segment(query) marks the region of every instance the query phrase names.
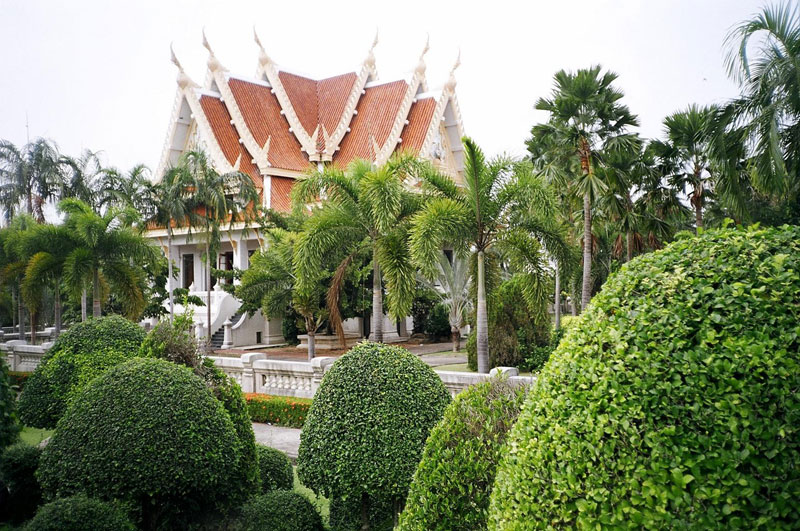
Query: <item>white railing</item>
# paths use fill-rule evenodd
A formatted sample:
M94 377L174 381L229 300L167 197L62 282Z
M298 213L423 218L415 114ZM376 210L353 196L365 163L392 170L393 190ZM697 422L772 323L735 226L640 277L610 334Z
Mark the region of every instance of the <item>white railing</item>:
M52 345L52 342L47 342L40 345L32 345L20 340L12 340L4 343L0 343L0 351L5 358L10 371L21 372L33 372L41 362L42 358Z

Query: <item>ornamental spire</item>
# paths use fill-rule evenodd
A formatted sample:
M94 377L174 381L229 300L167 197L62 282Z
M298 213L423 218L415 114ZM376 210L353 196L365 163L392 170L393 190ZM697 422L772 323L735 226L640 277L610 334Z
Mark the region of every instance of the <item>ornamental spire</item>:
M171 58L171 62L178 68L179 72L176 80L181 89L184 89L188 86L197 87L198 85L192 81L190 77L186 74L174 51L173 45L171 42L170 46Z
M456 84L455 72L461 64L460 57L461 53L459 48L457 59L455 63L451 69L450 73L449 78L445 85L445 88L450 91L454 91Z
M254 39L259 48L260 52L259 57L259 61L262 67L266 67L269 63L270 64L274 63L268 55L265 50L260 40L256 31L255 26L253 28Z
M376 31L375 36L370 48L366 59L365 60L365 64L370 67L375 67L375 61L374 50L377 45L379 41L379 32L377 28Z
M218 70L222 70L223 68L220 62L216 57L209 43L205 31L205 27L202 30L202 35L203 39L202 43L204 47L208 50L209 54L209 58L207 64L209 68L212 72L216 72Z
M426 55L430 48L429 43L429 33L426 38L425 45L419 57L419 60L415 72L420 75L424 73L426 69L426 65L424 59L425 55Z

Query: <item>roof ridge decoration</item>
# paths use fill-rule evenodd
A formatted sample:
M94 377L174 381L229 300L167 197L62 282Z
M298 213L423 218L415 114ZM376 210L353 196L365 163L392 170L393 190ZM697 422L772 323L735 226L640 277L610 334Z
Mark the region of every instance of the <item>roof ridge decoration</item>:
M363 62L357 78L353 84L352 88L347 100L341 117L337 125L326 140L326 148L324 154L324 160L328 161L332 160L334 153L338 150L342 140L347 133L357 106L364 91L367 83L370 79L376 80L378 76L375 61L374 51L379 42L379 34L377 29L374 38L367 55Z
M246 123L236 100L230 88L226 74L227 70L216 57L203 30L203 45L209 52L208 66L211 77L215 81L221 96L231 116L231 121L239 137L240 141L252 157L252 162L256 164L260 174L265 175L270 165L268 158L268 149L269 137L264 146L259 145Z
M302 148L309 156L309 161L316 152L316 146L309 134L306 131L299 119L284 87L280 79L278 70L274 62L266 53L254 27L254 36L256 44L260 47L259 64L259 68L257 71L257 77L260 78L262 74L266 76L269 83L272 87L271 90L277 98L279 103L290 126L290 130L295 136L299 142Z
M401 103L389 134L383 145L376 154L376 163L380 165L387 161L395 150L396 145L402 141L400 136L405 125L411 106L416 99L416 94L421 85L425 89L425 74L426 70L425 57L430 48L428 36L411 79L407 86L406 92Z
M425 156L429 155L434 140L439 130L448 102L452 107L456 127L460 139L464 135L462 118L455 92L456 83L455 72L461 64L461 53L459 49L456 61L451 69L448 80L445 85L437 102L432 116L430 125L419 151L419 156Z

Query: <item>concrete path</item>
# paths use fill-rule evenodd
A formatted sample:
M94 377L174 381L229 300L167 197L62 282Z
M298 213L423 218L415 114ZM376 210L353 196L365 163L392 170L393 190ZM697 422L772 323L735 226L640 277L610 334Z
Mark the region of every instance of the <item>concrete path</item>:
M297 458L300 441L300 429L275 426L269 424L257 423L252 423L256 441L258 443L286 452L293 461Z

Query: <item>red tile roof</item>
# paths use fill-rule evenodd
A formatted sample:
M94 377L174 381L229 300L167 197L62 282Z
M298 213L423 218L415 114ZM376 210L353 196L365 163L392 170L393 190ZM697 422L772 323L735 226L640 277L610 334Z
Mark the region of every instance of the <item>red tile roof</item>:
M397 150L409 150L418 154L430 126L431 119L436 106L436 102L434 98L428 97L419 100L411 105L407 119L409 123L404 127L401 136L402 142L397 145Z
M371 137L375 139L379 147L383 146L389 135L408 87L407 83L401 80L374 86L366 88L356 107L357 114L353 118L350 124L351 131L345 135L340 145L340 149L333 157L334 163L340 166L344 166L355 158L373 159L374 151Z
M313 135L318 124L325 126L329 133L333 131L341 119L347 101L358 75L352 72L318 81L287 72L281 71L279 77L299 120L309 136Z
M263 180L257 168L252 162L252 157L239 141L239 136L231 123L231 117L224 103L217 97L203 95L200 99L201 106L211 127L218 144L229 163L233 166L241 155L240 170L252 177L257 187L263 187Z
M295 180L291 178L272 176L271 179L271 201L270 205L272 209L282 212L287 212L291 211L291 198L290 193L295 181Z

